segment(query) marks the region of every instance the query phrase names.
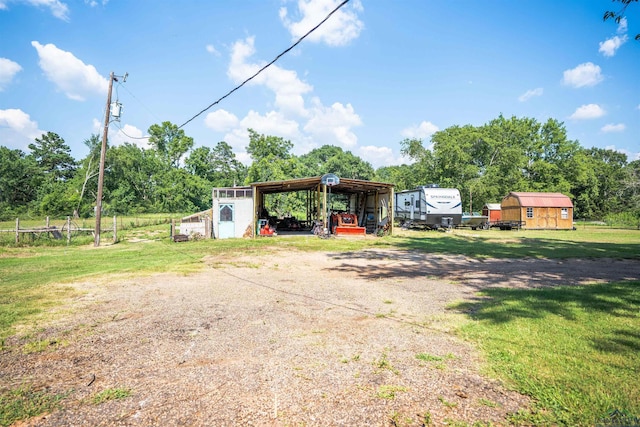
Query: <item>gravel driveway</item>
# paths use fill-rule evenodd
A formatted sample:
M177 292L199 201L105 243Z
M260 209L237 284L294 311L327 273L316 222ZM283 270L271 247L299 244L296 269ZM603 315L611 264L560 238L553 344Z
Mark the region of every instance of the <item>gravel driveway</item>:
M528 287L640 278L640 261L610 260L485 260L388 250L368 250L355 253L281 252L248 258L206 259L207 269L192 275L161 274L134 278L119 277L73 284L83 294L58 312L37 337L55 342L45 351L25 355L18 336L7 341L10 349L0 354L0 388L15 388L29 384L52 393L68 393L58 410L19 425L58 426L165 426L174 425L197 426L328 426L418 426L429 423L441 425L448 421L506 423L506 415L527 407L529 399L482 375L478 351L451 333L458 316L445 310L448 303L473 298L477 290L490 286ZM90 399L98 393L110 389L129 390L131 396L95 405Z

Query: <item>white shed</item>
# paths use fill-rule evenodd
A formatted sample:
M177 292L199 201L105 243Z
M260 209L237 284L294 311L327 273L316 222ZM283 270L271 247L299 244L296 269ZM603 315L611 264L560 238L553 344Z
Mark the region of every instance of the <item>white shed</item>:
M253 229L252 225L253 219L253 191L251 187L229 187L227 188L214 188L212 194L213 203L212 206L213 237L221 239L226 238L242 238L248 230L250 236Z

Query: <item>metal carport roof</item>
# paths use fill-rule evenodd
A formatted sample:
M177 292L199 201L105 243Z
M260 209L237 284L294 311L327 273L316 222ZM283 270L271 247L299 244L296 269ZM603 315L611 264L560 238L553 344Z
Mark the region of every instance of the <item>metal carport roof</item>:
M321 183L321 176L317 177L294 179L279 181L260 182L250 183L251 186L263 194L269 194L310 190L316 190ZM340 183L331 187L332 193L350 194L377 191L382 193L387 192L393 189L394 184L354 179L340 178Z

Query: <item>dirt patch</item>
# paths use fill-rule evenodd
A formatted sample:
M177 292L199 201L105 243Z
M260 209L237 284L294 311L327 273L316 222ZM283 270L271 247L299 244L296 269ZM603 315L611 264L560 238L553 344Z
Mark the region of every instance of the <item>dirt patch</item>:
M428 420L437 425L449 421L506 423L506 415L527 407L529 399L480 374L480 357L474 348L450 334L456 317L445 309L450 302L474 298L476 291L491 286L533 287L640 278L640 262L632 260L485 260L388 250L370 250L353 253L282 252L242 259L207 258L208 268L197 274L182 276L166 274L137 278L75 284L84 294L64 308L73 312L48 325L37 338L50 341L47 351L23 355L23 339L16 337L9 340L10 349L0 355L0 385L12 389L26 384L55 393L69 393L60 410L24 424L43 426L80 425L185 425L196 426L223 425L421 425ZM108 389L128 389L132 396L95 405L90 398Z

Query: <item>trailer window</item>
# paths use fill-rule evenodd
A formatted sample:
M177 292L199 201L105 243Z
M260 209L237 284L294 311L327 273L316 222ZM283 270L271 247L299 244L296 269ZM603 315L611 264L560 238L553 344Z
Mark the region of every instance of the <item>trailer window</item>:
M526 217L530 219L534 217L533 210L533 208L532 207L528 207L526 213Z
M561 219L568 219L568 208L562 208L561 211Z

